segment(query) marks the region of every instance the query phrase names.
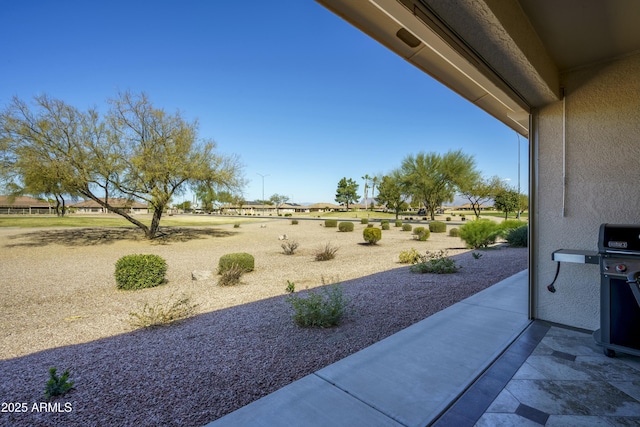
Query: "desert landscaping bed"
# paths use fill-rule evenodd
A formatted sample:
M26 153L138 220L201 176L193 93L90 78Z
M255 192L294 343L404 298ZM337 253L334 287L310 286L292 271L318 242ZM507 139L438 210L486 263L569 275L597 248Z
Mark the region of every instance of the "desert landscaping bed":
M4 374L0 390L1 402L27 402L29 412L0 413L0 425L68 425L200 426L392 334L527 267L527 249L498 245L473 256L460 239L434 232L427 242L419 242L392 225L377 246L363 245L362 230L366 225L356 224L354 232L342 233L309 219L293 226L289 220L276 220L260 223L244 223L236 229L232 225L170 228L165 237L149 242L132 228L100 228L0 229L0 259L3 277L0 286L0 369ZM293 323L285 289L288 282L293 282L297 291L319 287L324 282L340 282L351 303L342 325L329 329L301 329ZM121 255L150 252L164 257L169 267L165 286L138 291L117 291L113 267ZM185 295L198 307L195 316L172 325L147 329L132 328L129 313L140 311L145 303L162 302ZM255 256L256 270L243 276L240 286L218 287L216 275L210 280L192 281L193 270L215 270L219 256L233 252L249 252ZM446 249L462 268L453 275L414 274L397 260L400 251L414 248L420 251ZM59 400L62 413L44 413L32 410L32 404L44 401L43 389L51 366L70 370L75 388ZM313 252L328 243L339 248L334 261L315 262ZM283 237L300 244L294 256L282 254Z

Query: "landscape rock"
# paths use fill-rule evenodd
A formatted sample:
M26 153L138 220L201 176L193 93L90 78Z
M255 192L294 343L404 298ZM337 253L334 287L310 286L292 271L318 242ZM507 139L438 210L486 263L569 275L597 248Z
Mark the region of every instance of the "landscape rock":
M211 279L213 276L213 272L209 270L195 270L193 271L192 272L192 280L196 281L207 280Z

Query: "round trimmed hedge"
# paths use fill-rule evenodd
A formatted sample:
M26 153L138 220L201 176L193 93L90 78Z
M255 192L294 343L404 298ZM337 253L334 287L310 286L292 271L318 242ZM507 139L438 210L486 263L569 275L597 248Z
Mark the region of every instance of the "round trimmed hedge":
M115 269L115 278L118 289L129 290L148 288L158 286L165 282L165 276L167 269L166 261L161 256L150 254L135 254L131 255L126 255L122 257L116 262Z
M352 232L354 229L354 223L352 222L346 221L348 222L340 222L338 225L338 230L341 232Z
M377 228L365 228L363 231L363 236L364 240L370 244L376 244L382 238L382 234L381 229Z
M255 264L255 260L252 254L246 253L229 253L231 254L226 254L220 257L218 265L218 273L223 274L226 270L235 265L240 267L246 272L253 271Z

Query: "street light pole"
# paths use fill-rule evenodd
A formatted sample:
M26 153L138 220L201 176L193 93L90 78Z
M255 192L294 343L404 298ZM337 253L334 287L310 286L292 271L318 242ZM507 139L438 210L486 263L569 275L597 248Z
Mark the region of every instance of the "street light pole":
M262 174L258 173L256 174L262 177L262 192L263 210L263 216L266 208L266 203L264 193L264 178L270 175L268 174Z

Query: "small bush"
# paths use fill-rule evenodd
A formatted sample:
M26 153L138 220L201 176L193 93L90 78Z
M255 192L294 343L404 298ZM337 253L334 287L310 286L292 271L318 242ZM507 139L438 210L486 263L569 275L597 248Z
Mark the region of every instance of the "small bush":
M385 222L381 223L381 229L384 230L388 230L390 229L390 225L389 222Z
M439 221L433 221L429 223L429 228L430 232L437 233L445 233L446 231L446 223Z
M290 217L293 215L290 213L286 213L285 212L284 217Z
M511 247L528 247L528 224L520 227L513 229L508 230L505 236L505 238Z
M372 228L365 228L363 231L363 237L365 241L369 244L373 245L377 244L377 242L381 240L382 236L382 234L381 229L370 227Z
M465 241L467 248L476 249L487 246L494 243L501 231L500 230L498 224L493 221L486 219L481 219L469 222L460 228L460 238Z
M178 320L186 318L192 315L197 307L197 304L192 304L190 296L182 296L174 301L172 296L165 302L158 302L154 304L145 303L143 309L139 312L129 312L130 324L135 327L140 327L145 328L166 325Z
M223 274L225 271L233 266L240 267L244 272L248 272L253 271L255 265L255 261L254 257L250 254L246 253L230 253L232 254L227 254L220 257L218 265L218 274Z
M332 244L328 243L323 247L316 251L314 255L316 261L325 261L334 259L335 255L339 248L331 245Z
M338 230L341 232L352 232L354 229L354 223L349 221L345 222L340 222L338 225Z
M315 327L324 328L338 326L344 315L349 302L347 298L344 296L342 288L338 283L329 287L322 288L322 291L312 291L308 292L306 298L298 295L291 295L286 299L294 309L293 319L296 324L302 327Z
M46 399L50 399L55 396L61 396L65 394L73 388L74 382L68 382L69 374L69 370L65 370L61 376L56 376L57 368L51 367L49 370L50 377L45 386L45 390L44 391Z
M413 248L409 250L401 251L399 255L399 259L400 263L407 264L416 264L420 259L421 255Z
M381 220L381 226L386 224L389 225L390 221L388 220Z
M411 231L412 229L412 225L410 224L402 224L402 231Z
M287 280L287 286L286 284L285 292L290 293L294 293L295 291L295 283L291 281Z
M396 220L394 224L395 227L402 227L403 224L401 220Z
M449 216L448 216L445 218L447 222L451 221L453 219Z
M237 264L231 264L224 269L220 274L220 277L218 283L221 286L232 286L236 285L240 283L240 278L246 271L243 267Z
M427 252L425 255L421 256L419 262L410 267L410 271L416 273L452 274L457 272L460 267L456 264L455 260L447 257L446 251L441 250L437 252Z
M300 220L291 220L291 225L298 225L299 221Z
M240 228L240 224L238 223L234 223L233 228Z
M326 219L324 223L325 227L327 227L334 228L338 226L338 221L335 219Z
M121 257L116 263L115 270L115 277L118 289L130 290L154 287L164 283L167 265L164 259L159 256L150 254L135 254Z
M510 220L505 220L500 223L499 222L499 227L504 236L510 230L515 229L529 224L525 221L523 221L515 219L508 219Z
M458 237L460 236L460 232L458 228L451 228L449 231L449 236L454 237Z
M294 241L287 241L283 243L282 242L281 246L285 255L294 255L295 250L297 249L299 245L298 242Z
M430 236L430 230L424 227L417 227L415 228L414 228L412 234L413 232L414 237L419 241L426 241Z
M368 218L361 218L360 223L363 224L369 224L369 222Z

